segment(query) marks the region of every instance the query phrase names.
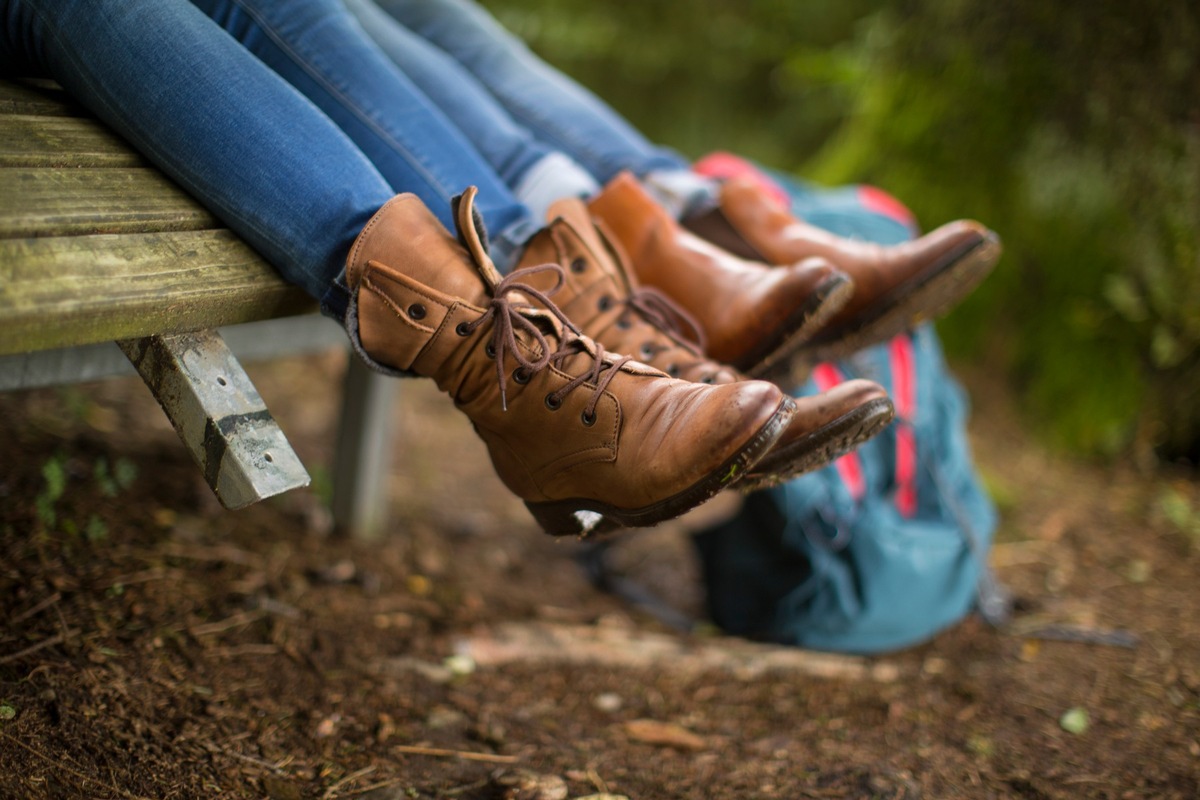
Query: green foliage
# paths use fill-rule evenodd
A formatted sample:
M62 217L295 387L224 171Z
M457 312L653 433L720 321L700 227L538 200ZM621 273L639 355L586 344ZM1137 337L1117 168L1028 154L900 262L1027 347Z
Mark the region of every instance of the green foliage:
M640 3L587 3L576 0L487 0L484 4L508 27L548 61L599 93L651 139L695 157L715 149L728 149L775 164L794 163L798 154L811 153L836 127L849 103L860 65L855 30L865 11L876 5L866 0L813 0L801 4L776 0L646 0Z
M1136 6L1106 2L1066 8L1025 0L996 5L968 0L916 0L876 19L884 31L864 53L869 63L856 112L811 164L811 171L832 182L865 179L885 185L907 201L927 222L976 215L1001 232L1007 248L1001 270L941 329L952 353L996 357L1024 390L1031 419L1064 446L1110 454L1129 444L1136 432L1169 454L1196 455L1200 438L1200 181L1200 135L1195 126L1200 15L1191 4L1164 0Z

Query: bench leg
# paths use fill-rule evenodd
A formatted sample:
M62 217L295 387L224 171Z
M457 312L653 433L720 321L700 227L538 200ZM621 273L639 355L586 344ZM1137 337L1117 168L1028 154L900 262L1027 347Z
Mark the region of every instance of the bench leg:
M253 384L216 330L127 340L117 342L159 402L222 505L230 509L240 508L274 495L309 484L310 477L268 411Z
M381 536L387 524L388 496L387 490L392 446L392 411L400 380L383 376L370 370L351 353L346 373L342 410L339 426L333 476L333 513L337 529L357 538L369 539Z

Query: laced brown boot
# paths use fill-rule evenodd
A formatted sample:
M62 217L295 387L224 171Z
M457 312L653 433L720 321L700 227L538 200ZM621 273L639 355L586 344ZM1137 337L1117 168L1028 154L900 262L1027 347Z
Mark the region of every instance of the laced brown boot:
M733 179L722 185L718 207L684 221L685 226L710 242L742 257L781 266L812 257L824 258L851 277L855 288L850 300L804 345L803 352L813 361L840 358L869 345L884 341L924 320L945 313L970 293L994 266L1002 251L998 236L973 220L952 222L910 242L885 246L838 237L796 218L751 179Z
M558 306L587 335L614 352L625 353L684 380L721 385L748 380L743 374L703 356L703 332L690 316L659 291L639 285L620 246L593 224L581 200L562 200L550 208L548 225L529 241L521 264L559 263L567 266L564 279L552 296ZM853 380L840 385L824 394L796 399L797 411L777 442L735 487L748 492L773 485L828 463L882 430L893 418L894 408L883 387L867 380ZM533 275L530 282L547 291L554 289L552 275Z
M466 415L486 444L500 479L520 497L547 533L563 535L651 525L689 510L740 478L778 439L794 413L794 404L773 385L763 382L710 386L674 380L652 367L612 354L585 336L529 280L544 273L562 274L561 267L548 263L501 276L487 256L470 189L455 205L459 240L455 240L414 195L401 195L386 204L365 227L350 250L346 274L353 298L346 321L353 342L369 363L387 372L432 377Z
M776 369L847 301L853 289L848 277L821 258L810 258L780 270L735 257L683 229L640 185L630 173L621 173L590 201L589 209L628 254L639 281L666 294L701 324L707 335L707 355L755 377Z

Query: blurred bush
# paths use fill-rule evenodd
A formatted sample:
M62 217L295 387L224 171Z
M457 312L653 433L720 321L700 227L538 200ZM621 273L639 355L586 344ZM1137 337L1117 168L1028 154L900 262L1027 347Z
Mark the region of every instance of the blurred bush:
M1001 233L1007 249L1001 267L963 307L939 326L949 350L957 356L986 360L1010 376L1031 422L1052 441L1082 452L1111 455L1134 450L1200 462L1200 5L1191 0L1057 4L1028 0L906 0L892 3L651 0L629 5L558 0L491 0L492 10L549 60L604 96L651 137L695 156L713 149L729 149L830 184L864 180L884 187L908 203L927 226L961 216L979 217Z

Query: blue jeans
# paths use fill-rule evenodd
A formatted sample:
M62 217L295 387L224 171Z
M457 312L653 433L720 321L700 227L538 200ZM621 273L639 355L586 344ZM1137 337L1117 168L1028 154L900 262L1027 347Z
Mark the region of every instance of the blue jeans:
M493 157L488 139L498 131L523 130L543 144L566 155L584 167L598 182L605 183L624 169L642 176L653 170L688 170L689 162L671 150L654 145L597 96L542 61L472 0L345 0L347 5L383 50L469 137L511 186L515 185L504 167L504 161ZM479 110L497 103L510 119L493 129L480 124L479 113L495 118L496 112Z
M288 279L321 300L342 270L348 248L369 217L396 192L353 142L318 109L185 0L0 0L0 72L9 75L46 75L52 77L245 239Z
M320 108L351 139L397 192L414 192L448 227L452 227L450 199L471 184L480 188L476 204L492 237L497 263L505 265L539 226L525 207L515 199L504 180L476 150L471 140L369 38L340 0L191 0L247 49ZM547 154L549 149L524 134L508 141L509 167L517 176ZM477 124L491 130L490 121L481 118Z

